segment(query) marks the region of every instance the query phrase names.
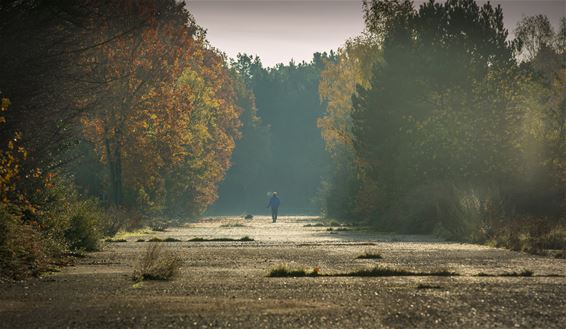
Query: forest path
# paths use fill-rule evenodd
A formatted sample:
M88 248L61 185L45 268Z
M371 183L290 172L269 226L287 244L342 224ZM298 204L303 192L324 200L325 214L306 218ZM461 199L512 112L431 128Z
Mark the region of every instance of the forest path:
M210 218L179 228L128 236L125 243L107 243L103 250L78 260L76 266L63 268L61 272L22 282L0 284L0 328L310 328L454 328L522 327L529 328L564 328L566 315L566 260L547 258L477 245L441 242L431 237L381 234L355 228L345 231L327 231L328 227L304 226L319 223L318 217L280 217L275 225L266 217L257 217L250 221L233 217ZM165 247L175 249L185 260L178 276L170 282L151 281L135 284L130 280L133 268L149 243L136 241L154 237L179 239L183 242L162 242ZM337 274L379 265L418 272L430 272L444 269L457 272L459 276L324 277L288 278L266 278L269 268L287 262L291 267L320 268L322 274ZM256 241L186 242L192 238L238 238L250 236ZM475 276L480 273L497 275L524 270L534 271L534 277ZM355 258L366 251L379 252L384 258L377 260Z

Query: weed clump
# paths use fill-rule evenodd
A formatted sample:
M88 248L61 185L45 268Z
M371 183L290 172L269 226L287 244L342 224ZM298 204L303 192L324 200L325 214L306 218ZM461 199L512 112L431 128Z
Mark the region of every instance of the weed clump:
M222 228L230 228L241 227L245 227L246 225L239 223L235 223L233 224L223 224L219 226Z
M505 276L518 277L518 276L523 277L532 277L534 273L533 271L528 270L524 270L520 272L509 272L501 274L501 276Z
M128 241L125 239L116 239L108 238L104 240L106 241L104 242L111 243L124 243Z
M530 270L524 270L520 272L506 272L499 274L490 274L482 272L479 273L474 276L481 277L532 277L534 274L534 272Z
M420 283L417 287L417 289L442 289L442 287L438 285L421 284Z
M326 226L322 223L316 223L314 224L307 224L303 226L305 227L322 227Z
M337 274L334 276L346 276L369 277L394 276L457 276L457 273L444 270L429 272L415 272L381 266L376 266L369 269L364 269L341 274Z
M181 242L181 240L175 238L169 237L164 240L162 241L167 242Z
M315 277L320 275L320 267L315 267L311 272L303 268L298 268L292 269L288 264L284 263L285 264L280 264L272 268L268 273L268 277Z
M381 259L383 258L381 254L375 251L366 250L364 253L356 257L358 259Z
M132 275L132 279L137 282L145 280L170 280L177 273L179 268L182 264L182 259L172 252L164 249L162 244L151 243L147 248L143 256L139 261Z
M153 238L152 238L146 241L151 242L163 242L163 240L159 238L155 237Z
M248 236L244 236L244 237L238 239L230 238L216 238L206 239L201 237L197 237L189 239L188 241L191 242L220 242L239 241L247 242L251 241L255 241L254 239Z

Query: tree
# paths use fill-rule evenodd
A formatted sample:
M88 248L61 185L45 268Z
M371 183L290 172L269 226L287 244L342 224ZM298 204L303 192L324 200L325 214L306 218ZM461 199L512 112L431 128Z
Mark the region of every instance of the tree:
M324 206L326 215L332 217L347 218L359 215L368 209L361 204L365 204L366 196L371 195L372 186L365 183L365 171L362 163L357 159L353 148L351 115L352 111L352 98L357 86L369 87L373 65L381 59L381 53L379 40L376 35L367 34L363 36L348 40L343 48L339 49L335 59L331 58L325 61L325 67L321 74L319 89L321 101L326 103L326 110L324 115L317 120L317 125L320 129L326 148L332 159L332 168L323 187Z
M368 89L359 86L353 100L353 132L355 153L367 167L367 177L376 188L372 201L377 210L372 216L374 220L395 222L401 220L395 211L408 207L402 203L438 185L497 184L508 178L515 162L511 130L514 124L513 110L518 91L514 83L517 72L514 65L514 45L506 40L508 32L504 29L501 8L486 4L480 7L472 0L455 0L440 4L431 2L421 5L418 11L389 9L393 16L388 18L385 25L373 24L384 27L383 61L376 64ZM420 214L419 224L408 223L412 230L430 231L441 214L431 215ZM380 6L399 6L397 2L380 1ZM423 211L435 212L433 199ZM379 21L383 17L373 17L371 11L367 16Z

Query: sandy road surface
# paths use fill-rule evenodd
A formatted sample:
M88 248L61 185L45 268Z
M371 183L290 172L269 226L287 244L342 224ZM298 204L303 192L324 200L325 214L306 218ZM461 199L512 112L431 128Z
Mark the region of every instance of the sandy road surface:
M24 282L0 284L0 328L414 328L566 328L566 260L552 259L474 245L441 242L429 237L384 235L361 230L330 232L324 227L304 227L310 223L316 223L318 219L310 217L284 217L275 225L266 217L248 221L236 218L216 218L161 232L128 237L126 243L110 243L101 251L79 260L76 266L64 268L61 272ZM130 278L134 265L149 243L135 241L140 238L147 239L154 237L171 237L185 241L163 243L183 256L185 261L178 277L170 282L145 282L135 286ZM265 275L272 266L285 262L298 267L320 267L323 273L332 274L370 267L376 264L420 272L446 269L461 274L453 277L418 276L368 277L269 278ZM254 242L185 242L191 238L240 238L244 236L255 238ZM533 270L535 277L477 277L477 273L498 274L525 270ZM367 250L378 251L384 257L380 260L360 260L355 257Z

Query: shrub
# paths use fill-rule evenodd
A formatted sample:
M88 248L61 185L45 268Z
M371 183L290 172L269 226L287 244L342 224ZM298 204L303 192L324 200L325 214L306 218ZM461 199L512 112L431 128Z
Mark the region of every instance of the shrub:
M9 212L4 206L0 204L0 277L6 277L14 279L19 279L31 275L37 275L48 268L50 245L48 240L46 240L32 224L24 224L19 217Z
M134 281L153 280L169 280L176 275L182 263L181 258L169 250L164 249L163 244L154 243L150 243L141 259L139 261L133 273L132 278Z
M128 210L124 208L117 207L113 207L108 209L104 218L103 227L103 231L104 235L109 236L113 236L121 230L126 231L130 231L142 228L145 221L144 216L138 212L133 210Z
M102 237L102 224L104 220L104 212L94 200L88 200L84 201L77 201L70 204L67 214L68 218L68 227L63 234L70 249L74 251L79 250L94 251L99 249L99 241Z

